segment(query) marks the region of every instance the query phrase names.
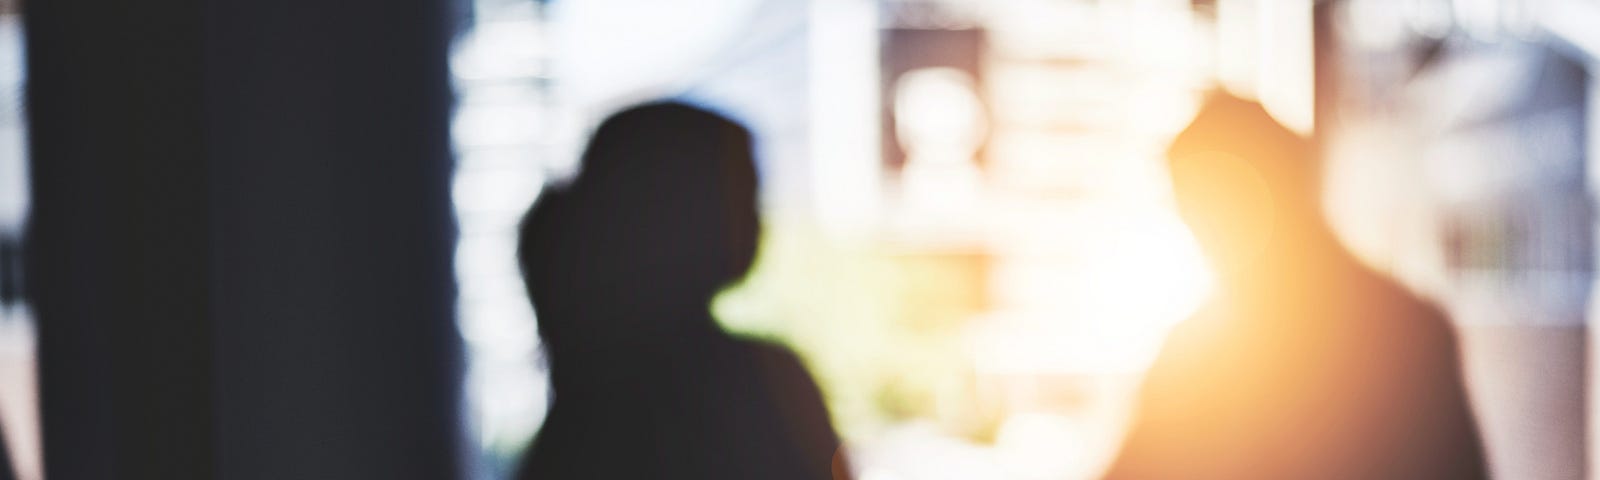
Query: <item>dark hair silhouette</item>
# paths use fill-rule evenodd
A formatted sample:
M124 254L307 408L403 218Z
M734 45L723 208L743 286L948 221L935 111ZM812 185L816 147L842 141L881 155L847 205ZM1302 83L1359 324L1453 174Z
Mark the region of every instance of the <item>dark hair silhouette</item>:
M1454 331L1442 312L1363 266L1344 250L1323 220L1317 201L1317 168L1308 142L1277 124L1259 104L1220 94L1213 96L1169 150L1174 186L1181 212L1209 254L1219 263L1220 290L1213 302L1174 331L1146 381L1133 428L1108 479L1478 479L1486 476L1482 450L1462 383Z
M543 195L524 221L519 255L530 296L540 316L539 328L547 347L561 358L570 346L581 350L594 347L594 342L638 341L660 334L689 330L697 333L714 328L708 318L657 318L662 308L701 310L721 287L743 276L754 258L759 227L756 204L756 181L748 131L724 117L679 104L653 104L625 110L599 126L582 159L582 171L570 184Z
M554 400L546 423L524 459L520 479L618 478L685 479L828 479L838 444L819 392L797 359L782 348L731 338L717 328L707 308L717 290L741 278L752 265L758 240L757 181L747 129L717 114L678 103L656 103L627 109L601 123L584 153L581 171L571 183L544 194L525 218L521 233L520 260L551 366Z

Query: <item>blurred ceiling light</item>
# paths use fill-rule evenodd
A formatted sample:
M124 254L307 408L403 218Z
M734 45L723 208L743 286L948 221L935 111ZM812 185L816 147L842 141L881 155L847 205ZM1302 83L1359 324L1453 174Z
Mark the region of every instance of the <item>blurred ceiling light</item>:
M1586 4L1579 1L1497 0L1351 0L1344 10L1343 23L1355 45L1372 50L1393 50L1401 48L1414 37L1443 38L1455 32L1479 42L1497 42L1507 38L1528 39L1536 35L1541 23L1555 11L1567 10L1569 6Z
M485 80L502 80L510 78L531 78L545 74L548 43L544 35L545 31L537 21L522 19L502 21L487 21L476 24L457 45L450 61L453 74L462 81Z
M810 96L809 125L812 175L815 179L812 197L819 222L827 234L837 238L867 232L878 219L882 183L879 72L879 30L876 2L855 0L816 0L811 3L808 35Z
M1240 97L1259 100L1270 114L1286 127L1302 134L1309 134L1313 126L1314 85L1312 14L1313 0L1218 0L1216 7L1216 78L1224 89ZM1367 19L1354 23L1364 33L1373 34L1372 42L1398 42L1404 39L1404 24L1390 0L1354 0L1350 8L1353 15L1368 16L1391 23L1387 25L1377 24L1377 30L1368 31Z
M1600 3L1595 2L1555 1L1542 3L1539 9L1534 11L1536 21L1540 27L1579 49L1592 60L1600 60L1600 30L1593 27L1600 24Z
M970 161L978 149L987 130L986 118L983 105L974 89L974 83L970 76L961 70L945 67L917 69L903 74L897 82L894 104L897 136L902 146L908 153L908 163L920 162L957 163Z
M527 168L518 169L504 168L504 169L465 171L458 172L453 183L452 196L457 209L464 214L491 211L502 214L510 218L520 218L520 213L536 199L546 179L539 170Z
M1103 59L1113 49L1106 47L1115 40L1102 32L1110 27L1099 21L1104 5L1090 2L1067 2L1040 0L995 2L987 7L985 25L990 35L991 51L1008 58L1031 59L1069 58L1087 60Z
M1396 7L1395 0L1351 0L1345 6L1340 24L1348 28L1346 35L1357 45L1368 50L1391 50L1399 48L1408 38L1408 28L1405 17L1399 14L1404 11ZM1447 3L1452 0L1439 0Z
M1257 79L1258 95L1265 109L1284 126L1303 135L1311 134L1314 121L1314 61L1312 0L1267 0L1259 4L1258 31L1261 49L1258 62Z
M1406 16L1411 30L1422 36L1438 39L1447 36L1454 26L1452 0L1407 0L1407 6L1409 11Z
M902 75L896 85L894 103L897 138L907 154L901 185L909 222L916 227L958 226L974 213L982 193L981 174L974 160L987 131L986 113L969 74L946 66L913 70Z
M760 0L587 0L553 2L550 8L553 28L554 66L563 98L570 100L576 108L588 110L597 117L619 106L668 93L729 45L736 45L749 20L762 4Z
M1260 20L1258 0L1216 0L1216 67L1217 79L1226 89L1243 98L1256 98L1260 54L1263 48L1257 24Z
M458 143L475 147L494 146L524 146L536 144L542 140L541 133L547 130L544 125L547 120L540 107L535 104L518 105L514 104L492 104L488 105L476 105L472 108L459 111L454 120L452 130Z
M0 14L0 233L13 234L21 231L29 206L29 192L26 138L27 131L24 107L25 61L23 50L24 28L20 15Z
M1455 20L1461 31L1477 41L1496 41L1504 32L1502 21L1504 16L1517 8L1504 0L1453 0L1454 6Z

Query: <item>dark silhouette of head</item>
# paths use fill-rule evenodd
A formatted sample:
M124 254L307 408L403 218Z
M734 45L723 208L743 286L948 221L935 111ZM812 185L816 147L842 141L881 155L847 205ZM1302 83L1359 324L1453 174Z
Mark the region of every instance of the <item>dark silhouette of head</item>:
M1167 152L1172 182L1180 213L1223 277L1246 268L1271 246L1296 243L1288 238L1322 228L1317 185L1317 172L1307 141L1280 125L1258 104L1223 93L1211 94L1192 123L1176 137Z
M542 196L523 220L519 258L529 293L538 314L541 334L553 357L560 357L569 345L597 346L617 342L646 343L664 333L682 334L715 329L705 309L719 289L743 277L753 262L760 228L757 205L757 182L749 130L718 114L679 103L655 103L633 107L611 116L599 126L583 154L580 173L569 184L551 189Z

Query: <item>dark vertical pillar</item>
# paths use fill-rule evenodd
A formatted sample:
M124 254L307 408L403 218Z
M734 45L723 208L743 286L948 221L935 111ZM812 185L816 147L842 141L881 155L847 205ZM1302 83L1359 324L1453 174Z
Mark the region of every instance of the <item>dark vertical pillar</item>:
M265 2L250 0L212 0L208 18L206 116L211 155L218 160L212 171L214 203L218 382L222 471L227 479L446 479L456 477L459 335L453 324L452 219L449 198L447 27L452 24L446 2L430 0L343 0L323 2Z
M38 319L47 470L51 479L446 479L458 477L460 348L453 312L446 52L451 14L446 2L434 0L342 0L323 2L49 0L28 3L34 201L26 266Z
M163 2L57 1L29 2L26 8L33 195L27 274L38 320L40 381L47 471L51 480L151 478L210 478L214 472L214 432L211 289L207 281L211 254L206 155L203 147L201 11L197 0Z

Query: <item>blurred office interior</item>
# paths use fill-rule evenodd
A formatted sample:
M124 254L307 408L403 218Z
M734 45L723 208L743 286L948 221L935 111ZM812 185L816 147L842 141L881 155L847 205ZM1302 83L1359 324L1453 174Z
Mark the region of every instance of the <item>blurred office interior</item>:
M806 357L828 394L837 423L861 458L864 478L1092 478L1115 452L1140 378L1168 330L1203 301L1213 279L1172 208L1161 152L1214 85L1263 103L1278 121L1315 141L1325 160L1327 210L1343 240L1366 261L1447 309L1456 320L1473 400L1498 478L1580 478L1586 468L1586 315L1593 261L1589 186L1590 73L1599 39L1582 26L1600 20L1600 5L1582 1L1403 1L1105 0L717 2L708 6L612 1L534 3L491 0L474 3L474 25L456 46L456 75L463 102L455 130L460 161L455 193L464 229L457 267L464 284L461 322L475 356L471 376L482 440L490 451L511 455L536 427L541 398L530 396L531 321L509 263L516 206L538 195L535 179L569 176L586 128L617 106L660 96L682 97L748 121L758 136L769 233L756 274L718 300L717 313L727 329L786 342ZM527 160L506 161L513 144Z
M339 45L353 55L417 46L443 63L387 73L321 58L322 74L284 74L233 48L287 49L248 32L214 36L204 59L229 58L227 77L244 86L208 90L206 95L274 95L279 80L311 100L283 107L239 100L216 108L295 115L340 107L339 122L362 122L373 104L421 91L448 97L407 111L449 130L450 155L409 171L428 201L449 201L454 224L432 209L422 220L382 217L371 224L456 234L453 250L426 249L454 268L454 288L421 284L448 328L421 321L405 342L459 333L460 365L448 345L424 350L453 369L428 385L461 385L459 402L431 398L406 408L459 408L459 449L446 449L462 478L505 479L541 423L550 395L536 325L516 262L518 221L543 188L571 177L591 128L620 107L660 98L682 99L743 121L756 135L766 236L753 274L718 297L713 310L724 329L794 348L816 377L861 480L1096 479L1117 452L1133 411L1136 390L1171 328L1199 308L1213 287L1212 271L1173 206L1163 151L1214 88L1261 102L1279 123L1315 142L1324 171L1326 211L1340 237L1362 260L1444 308L1454 320L1471 399L1496 479L1600 479L1588 344L1595 233L1592 166L1599 131L1600 1L1577 0L407 0L420 8L367 16L385 2L355 2L307 28L293 13L273 13L258 34L329 30L298 41ZM42 451L52 428L50 405L83 392L35 378L35 360L72 343L51 342L22 293L22 242L32 188L49 172L30 175L27 137L61 143L59 132L27 133L24 66L55 66L32 36L60 42L72 12L0 1L0 376L0 420L19 478L38 479L61 464ZM224 453L296 436L293 423L340 416L297 417L294 398L245 403L247 393L330 385L384 368L357 363L310 384L273 382L340 358L340 337L372 341L355 327L307 326L271 331L223 325L228 314L270 316L244 307L255 270L269 283L288 280L265 260L232 262L204 263L242 276L212 292L220 313L197 324L208 325L213 375L214 441ZM396 135L427 153L444 148L387 128L346 144L289 128L295 146L259 154L261 159L330 147L346 155L383 155L400 149L367 148ZM248 167L215 167L207 176L245 190L220 194L238 212L278 212ZM345 202L354 216L369 204L406 200L409 191L330 183L302 202ZM276 225L215 224L219 251L287 255L227 235L304 226L284 212ZM343 461L298 450L259 458L207 453L221 471L247 472L276 458L313 457L336 473ZM318 77L354 72L343 88L381 92L330 107L316 106ZM235 353L260 337L267 358L303 347L319 353L281 373ZM370 460L395 454L354 445L384 440L358 424L334 450ZM279 138L236 121L205 135L209 145ZM232 6L191 21L215 29L249 23L251 8ZM338 179L356 180L391 165L375 159L336 168ZM373 34L427 37L398 47L361 39ZM292 258L364 264L333 251ZM404 390L405 382L378 375L371 388ZM338 397L353 412L379 395ZM292 168L325 168L310 162L264 173L286 181ZM434 80L386 83L406 74L440 75ZM307 309L347 301L311 295ZM330 340L298 346L299 336L327 334Z

